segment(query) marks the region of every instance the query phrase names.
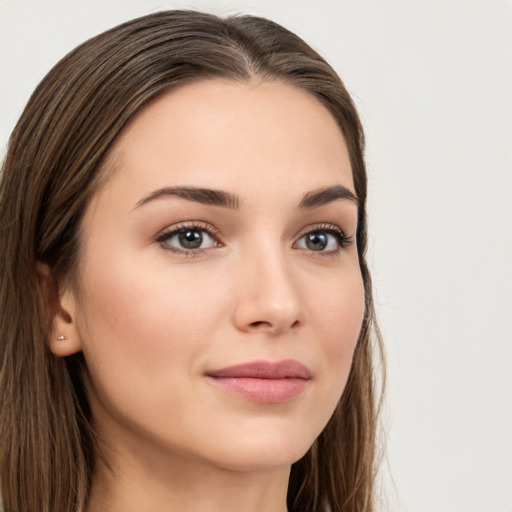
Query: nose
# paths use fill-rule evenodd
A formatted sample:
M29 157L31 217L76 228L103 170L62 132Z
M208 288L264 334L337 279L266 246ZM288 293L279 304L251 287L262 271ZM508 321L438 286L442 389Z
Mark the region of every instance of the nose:
M278 335L290 329L296 329L305 322L305 310L302 296L297 278L294 274L292 266L283 253L275 248L267 250L261 247L253 249L250 255L245 255L236 272L236 304L234 314L234 322L237 328L243 332L264 333L272 335Z

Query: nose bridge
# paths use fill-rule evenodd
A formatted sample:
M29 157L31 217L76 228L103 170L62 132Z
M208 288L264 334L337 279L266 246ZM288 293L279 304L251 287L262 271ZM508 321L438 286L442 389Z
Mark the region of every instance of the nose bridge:
M259 237L260 243L252 244L245 249L239 271L239 280L238 301L236 309L236 316L238 327L244 330L267 330L273 333L279 333L288 328L298 326L302 321L302 300L288 255L286 247L277 239Z

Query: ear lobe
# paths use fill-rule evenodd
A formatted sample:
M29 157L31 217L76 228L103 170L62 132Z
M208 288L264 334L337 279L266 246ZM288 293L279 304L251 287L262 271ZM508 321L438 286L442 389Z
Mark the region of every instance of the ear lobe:
M58 357L64 357L74 354L82 349L81 340L76 323L76 300L72 291L67 287L61 292L49 265L38 261L36 268L43 301L45 305L45 309L50 326L49 331L49 338L47 342L51 352Z

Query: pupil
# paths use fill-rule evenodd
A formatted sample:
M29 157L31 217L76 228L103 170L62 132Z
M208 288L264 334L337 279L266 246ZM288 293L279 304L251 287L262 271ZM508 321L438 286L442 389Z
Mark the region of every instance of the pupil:
M188 231L183 231L179 233L179 240L182 247L189 249L196 249L200 247L202 243L203 238L202 234L198 231L190 230L186 230Z
M307 236L306 243L307 247L312 250L316 251L325 249L328 243L328 239L326 234L321 233L312 233Z

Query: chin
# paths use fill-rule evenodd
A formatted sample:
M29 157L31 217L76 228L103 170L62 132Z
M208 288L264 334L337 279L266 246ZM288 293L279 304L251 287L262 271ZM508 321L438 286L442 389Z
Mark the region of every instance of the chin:
M304 432L300 432L300 427L295 426L292 432L264 429L258 432L245 432L235 437L231 435L223 441L219 439L215 446L208 446L203 453L209 452L207 458L216 465L228 470L247 471L259 471L275 469L285 467L289 467L305 455L317 437L316 435L304 435Z
M279 451L273 449L252 451L248 450L241 451L237 453L230 453L225 455L220 462L216 460L215 465L229 471L237 471L252 472L269 471L284 468L288 468L306 454L310 446L302 447L302 450L294 449L287 450L281 446Z

